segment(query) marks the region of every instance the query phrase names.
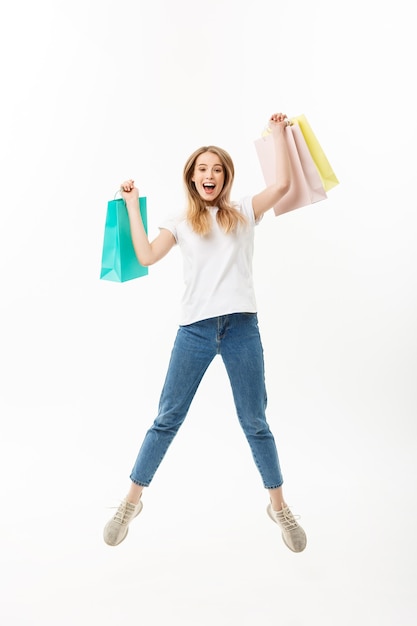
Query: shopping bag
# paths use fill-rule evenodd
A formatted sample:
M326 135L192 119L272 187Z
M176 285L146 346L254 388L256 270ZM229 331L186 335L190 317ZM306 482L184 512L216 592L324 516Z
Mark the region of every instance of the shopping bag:
M141 265L138 260L135 253L131 237L129 218L124 200L121 198L116 198L108 202L103 242L101 268L100 279L118 282L123 282L144 276L148 274L148 268ZM140 211L145 230L147 233L147 214L146 197L139 197L139 204Z
M307 206L325 199L327 195L322 183L318 172L299 127L295 125L290 125L285 128L285 134L291 170L291 185L289 190L273 207L276 216L280 215L299 208ZM269 132L255 141L255 146L266 185L271 185L275 183L277 170L280 166L276 159L273 135Z
M339 184L339 182L324 152L305 115L301 115L290 118L293 125L298 125L302 133L311 155L316 166L323 184L324 189L328 191Z

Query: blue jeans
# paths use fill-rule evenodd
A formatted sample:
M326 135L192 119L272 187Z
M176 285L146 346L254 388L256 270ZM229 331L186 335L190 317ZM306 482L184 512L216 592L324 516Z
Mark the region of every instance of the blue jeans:
M160 399L158 416L146 434L130 477L137 485L148 486L185 418L197 389L209 365L216 355L221 355L228 374L239 421L249 444L253 458L260 474L265 488L270 489L280 487L283 482L275 441L266 420L267 395L265 385L263 352L256 313L236 313L204 320L188 325L179 327Z

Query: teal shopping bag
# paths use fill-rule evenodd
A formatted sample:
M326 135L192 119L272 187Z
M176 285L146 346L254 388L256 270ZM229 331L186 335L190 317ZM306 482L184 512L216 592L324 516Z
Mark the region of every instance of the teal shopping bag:
M144 276L148 274L148 268L141 265L138 260L135 253L131 237L129 218L124 200L121 197L108 202L103 243L101 267L100 279L108 280L116 282L123 282ZM140 211L145 230L147 233L147 214L146 197L139 197L139 204Z

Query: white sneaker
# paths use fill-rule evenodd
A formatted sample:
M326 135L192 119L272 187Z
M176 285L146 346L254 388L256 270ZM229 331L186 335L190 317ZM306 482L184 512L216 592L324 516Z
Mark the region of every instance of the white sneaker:
M279 525L282 531L282 538L287 547L294 552L301 552L305 549L307 542L306 534L296 520L289 508L286 505L282 510L278 511L273 510L270 503L267 508L267 513L272 520Z
M105 526L103 535L105 543L111 546L115 546L121 543L125 538L128 532L128 524L141 512L143 505L141 499L137 505L131 503L124 499L119 506L115 515Z

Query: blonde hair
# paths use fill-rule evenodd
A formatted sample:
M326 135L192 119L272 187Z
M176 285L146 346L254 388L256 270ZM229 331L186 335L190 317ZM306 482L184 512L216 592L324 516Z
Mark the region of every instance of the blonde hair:
M215 146L203 146L195 151L189 158L184 167L183 174L183 178L187 195L188 204L187 209L187 220L195 233L205 236L211 231L211 223L210 214L207 208L207 202L202 199L199 194L192 179L194 172L197 158L203 153L208 152L215 154L219 159L223 167L224 173L224 184L219 196L215 199L215 204L218 208L216 216L216 220L225 233L229 233L235 229L239 223L246 223L246 219L232 204L230 198L231 189L234 178L234 166L230 155L224 150Z

